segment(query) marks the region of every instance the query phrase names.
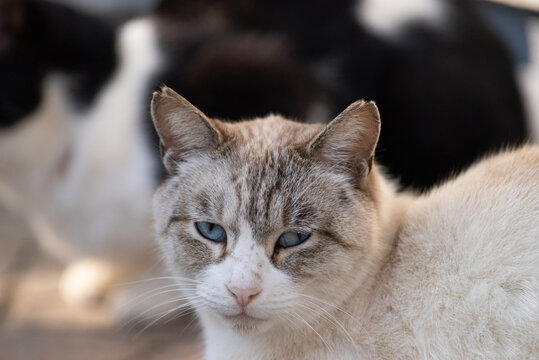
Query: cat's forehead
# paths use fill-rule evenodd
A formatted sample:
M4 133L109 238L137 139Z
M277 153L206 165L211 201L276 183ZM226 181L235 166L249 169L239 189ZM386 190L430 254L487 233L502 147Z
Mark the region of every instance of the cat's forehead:
M266 117L237 123L221 123L225 130L233 139L234 144L237 149L245 150L245 153L255 156L258 154L263 155L269 151L277 151L295 145L306 143L316 135L324 126L320 124L308 124L300 123L288 120L278 115L270 115Z
M248 224L255 241L264 241L265 238L275 236L275 232L291 229L297 231L311 232L317 229L332 229L334 208L352 205L354 196L354 189L347 175L333 169L331 165L302 156L301 151L324 126L316 124L301 124L286 120L278 116L269 117L236 124L219 123L220 128L226 131L225 135L232 139L225 149L196 157L180 165L180 170L174 180L169 199L175 202L173 217L221 224L235 236L240 236L241 224Z
M180 208L188 218L220 223L239 235L241 223L247 223L256 239L261 240L277 231L287 228L309 232L315 227L328 228L329 215L334 207L352 203L353 190L346 178L342 174L334 173L315 162L310 162L300 158L285 147L274 147L252 148L256 145L246 144L245 148L234 151L217 159L208 159L200 162L189 171L184 172L181 190L178 194Z

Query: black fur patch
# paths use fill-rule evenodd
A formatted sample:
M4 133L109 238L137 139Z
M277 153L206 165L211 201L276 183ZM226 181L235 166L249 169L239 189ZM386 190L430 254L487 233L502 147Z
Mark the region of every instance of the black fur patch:
M68 83L73 102L83 110L89 106L115 68L116 58L114 47L115 38L111 28L97 19L82 14L60 5L49 3L45 1L28 0L26 1L16 1L19 7L16 11L12 9L4 13L5 21L9 21L13 17L17 17L18 27L12 26L1 30L0 38L5 45L0 50L0 67L2 71L0 78L0 128L14 125L38 107L41 100L43 81L46 75L57 73L63 75Z

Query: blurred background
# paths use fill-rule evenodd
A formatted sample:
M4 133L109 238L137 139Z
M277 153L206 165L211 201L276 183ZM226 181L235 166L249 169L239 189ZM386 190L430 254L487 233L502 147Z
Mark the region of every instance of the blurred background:
M423 192L491 152L539 139L539 0L206 0L0 0L0 359L199 359L202 348L195 319L180 301L158 289L168 289L151 229L151 194L166 175L160 163L158 142L149 113L150 94L165 83L210 116L232 121L278 113L303 122L328 122L354 100L364 98L377 101L382 116L382 133L376 157L402 189Z

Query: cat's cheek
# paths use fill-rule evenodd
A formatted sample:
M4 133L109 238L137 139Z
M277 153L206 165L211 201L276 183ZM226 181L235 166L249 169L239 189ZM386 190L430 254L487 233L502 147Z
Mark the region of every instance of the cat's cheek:
M316 278L328 270L328 263L335 263L336 253L338 249L335 249L335 246L324 244L320 242L313 245L300 249L289 251L289 254L279 254L279 257L275 259L275 267L290 277L294 282L298 283L308 279Z
M164 238L160 239L160 244L162 255L166 262L169 269L179 275L191 278L197 278L209 266L219 262L218 251L204 242L189 236L179 236L175 235L169 235Z
M201 273L204 269L215 261L212 249L206 244L196 239L190 238L185 238L177 245L181 249L180 253L177 257L178 262L186 273L192 276Z
M174 221L170 221L158 238L160 245L162 255L170 269L177 273L193 278L197 277L202 271L212 264L219 263L222 259L222 254L225 248L219 243L214 243L200 239L193 229L190 220L178 220Z

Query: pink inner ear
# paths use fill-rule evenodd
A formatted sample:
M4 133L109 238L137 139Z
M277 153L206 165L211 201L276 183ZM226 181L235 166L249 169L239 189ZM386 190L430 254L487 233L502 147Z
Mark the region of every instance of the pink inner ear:
M152 101L152 116L156 130L160 137L162 144L162 152L163 160L167 169L174 167L173 163L183 161L188 157L199 151L207 151L216 148L219 144L220 138L222 137L217 127L217 123L207 118L202 112L168 87L163 87L160 92L155 92Z
M324 158L333 162L344 163L350 164L365 161L370 162L373 156L380 130L380 123L379 114L376 105L372 102L365 102L361 100L352 104L327 125L325 129L311 142L311 151L314 155L317 153Z

